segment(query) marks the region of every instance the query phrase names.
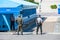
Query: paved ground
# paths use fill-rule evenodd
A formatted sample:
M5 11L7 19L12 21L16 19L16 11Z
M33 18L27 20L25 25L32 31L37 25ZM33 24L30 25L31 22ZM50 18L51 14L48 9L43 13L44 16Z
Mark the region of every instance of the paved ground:
M0 32L0 40L60 40L60 34L46 34L40 35L39 33L39 35L28 33L24 33L24 35L13 35L13 33L11 32Z

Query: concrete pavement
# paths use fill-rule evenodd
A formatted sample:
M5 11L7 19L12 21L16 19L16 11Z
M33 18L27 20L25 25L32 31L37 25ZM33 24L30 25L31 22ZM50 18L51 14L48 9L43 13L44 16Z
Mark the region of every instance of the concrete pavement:
M9 33L13 33L12 32L0 32L0 40L60 40L60 34L44 34L42 35L38 34L40 35L30 34L28 33L30 35L26 35L27 34L27 31L25 35L17 35L10 34ZM6 34L1 35L3 34L1 33L5 33ZM7 35L6 33L7 33L8 33Z

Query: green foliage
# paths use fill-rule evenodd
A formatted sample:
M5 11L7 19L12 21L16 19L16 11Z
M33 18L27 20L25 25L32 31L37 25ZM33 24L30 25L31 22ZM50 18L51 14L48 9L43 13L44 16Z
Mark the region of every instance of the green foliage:
M35 2L31 2L33 3L38 4L40 3Z
M24 0L30 2L37 4L38 4L40 3L34 2L34 0Z
M34 2L34 0L26 0L24 1Z
M52 5L50 6L52 9L56 9L57 7L57 5Z

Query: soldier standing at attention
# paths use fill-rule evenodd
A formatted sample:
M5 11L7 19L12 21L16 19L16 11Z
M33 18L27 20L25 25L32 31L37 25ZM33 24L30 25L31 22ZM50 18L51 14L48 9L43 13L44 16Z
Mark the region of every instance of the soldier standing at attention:
M18 16L17 20L16 20L18 24L18 27L17 32L19 36L19 31L21 31L21 35L23 35L22 24L22 20L21 16Z
M40 27L41 36L42 34L42 22L43 24L42 19L40 15L39 16L36 21L37 25L37 29L36 34L38 34L38 31Z
M14 27L15 19L13 15L11 15L10 18L10 25L11 31L15 30L15 25Z

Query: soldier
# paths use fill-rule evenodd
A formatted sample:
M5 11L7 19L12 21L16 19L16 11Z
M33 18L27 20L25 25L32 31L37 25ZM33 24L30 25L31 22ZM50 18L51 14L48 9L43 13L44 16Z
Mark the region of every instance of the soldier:
M12 31L15 30L14 23L15 23L15 19L13 15L11 15L10 18L10 26Z
M21 35L23 35L22 24L22 20L21 16L18 16L17 20L16 20L18 24L18 27L17 32L19 36L19 31L21 31Z
M40 15L39 16L36 21L37 25L37 29L36 34L38 34L38 31L40 27L41 34L42 36L42 22L43 24L42 19Z

